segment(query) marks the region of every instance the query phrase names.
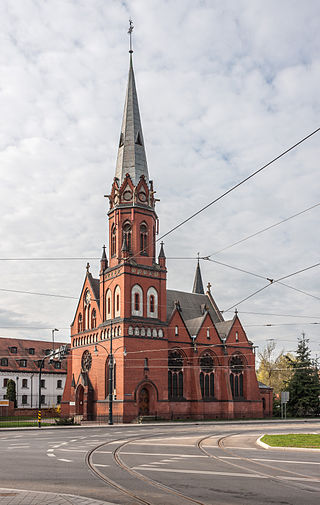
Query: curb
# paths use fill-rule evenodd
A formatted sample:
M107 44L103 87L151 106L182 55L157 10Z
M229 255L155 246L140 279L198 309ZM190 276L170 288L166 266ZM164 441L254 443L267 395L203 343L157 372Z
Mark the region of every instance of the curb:
M320 449L314 448L293 447L273 446L271 446L262 441L261 439L264 435L263 433L256 441L257 445L261 446L263 448L269 450L273 450L292 451L309 451L313 452L314 451L320 453Z
M61 493L57 493L40 491L35 491L7 488L0 488L0 503L7 504L23 505L26 503L32 503L32 505L48 505L53 503L57 505L116 505L113 503L104 501L86 497L84 496Z

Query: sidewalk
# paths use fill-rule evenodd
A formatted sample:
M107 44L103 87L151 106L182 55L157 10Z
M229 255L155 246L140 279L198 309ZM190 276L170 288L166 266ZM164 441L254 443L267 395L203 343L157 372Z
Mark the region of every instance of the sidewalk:
M0 504L3 505L115 505L105 501L96 500L84 497L66 494L20 490L0 488Z

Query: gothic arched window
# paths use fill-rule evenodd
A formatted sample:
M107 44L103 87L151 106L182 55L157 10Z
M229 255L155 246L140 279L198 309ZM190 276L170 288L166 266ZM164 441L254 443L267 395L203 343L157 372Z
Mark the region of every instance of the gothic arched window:
M116 226L114 225L112 226L111 235L111 256L115 256L116 254Z
M200 378L199 376L200 382L201 394L203 399L212 399L214 396L214 363L212 355L207 352L201 356L199 361L200 365Z
M142 288L138 285L137 284L132 288L131 295L131 314L134 316L142 316L143 314L143 293Z
M229 365L230 369L230 383L233 399L240 399L244 397L244 363L243 359L240 355L236 355L231 357Z
M158 294L157 290L153 287L150 287L147 292L147 317L156 318L158 317Z
M96 328L96 311L97 310L93 309L91 315L91 327L92 329Z
M144 223L143 222L140 226L140 253L143 255L148 255L148 229L146 224Z
M177 350L169 351L168 362L168 394L169 400L178 400L183 399L183 358L181 353Z
M111 319L112 317L112 294L110 289L108 289L106 293L106 319Z
M78 333L82 332L83 330L83 324L82 313L79 313L78 318Z
M117 285L114 292L114 317L120 317L120 293L121 293L119 285Z
M128 221L124 223L123 228L123 242L125 237L126 237L126 241L128 249L128 251L131 251L132 243L132 229L131 225Z

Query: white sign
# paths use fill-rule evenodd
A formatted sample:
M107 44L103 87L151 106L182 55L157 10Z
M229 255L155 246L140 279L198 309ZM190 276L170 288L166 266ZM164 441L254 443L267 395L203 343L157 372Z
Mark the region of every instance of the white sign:
M282 392L281 393L281 403L287 403L289 400L289 393L288 391L284 391Z
M71 406L75 406L75 402L71 402L70 400L69 405Z

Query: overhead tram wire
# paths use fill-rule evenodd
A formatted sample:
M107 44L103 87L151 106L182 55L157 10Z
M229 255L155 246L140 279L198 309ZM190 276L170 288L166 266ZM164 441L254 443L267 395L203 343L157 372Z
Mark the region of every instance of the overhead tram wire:
M223 247L223 248L208 255L208 258L216 254L218 254L241 243L246 241L273 228L305 213L319 206L320 206L320 202L319 202L310 207L307 208L302 211L299 212L284 219L269 226L256 232L237 241L227 246Z
M301 273L307 271L320 265L320 262L300 270L287 275L275 280L271 278L269 284L266 285L246 297L235 304L231 306L227 309L220 311L223 313L228 311L238 306L245 301L251 298L257 294L264 290L270 286L276 284L276 283L281 284L281 280L288 278ZM314 297L319 299L320 299L319 297Z
M179 228L211 206L239 187L279 159L284 156L291 151L311 137L320 131L320 128L318 128L312 132L296 143L277 156L269 162L264 165L232 187L196 212L171 229L163 235L156 240L159 241Z
M225 267L253 276L266 280L273 283L273 279L269 278L265 276L242 269L219 261L211 259L209 256L203 256L205 257L200 257L200 259L212 262ZM279 284L295 291L297 291L306 295L307 296L320 300L320 298L315 295L311 294L282 282L278 281Z

